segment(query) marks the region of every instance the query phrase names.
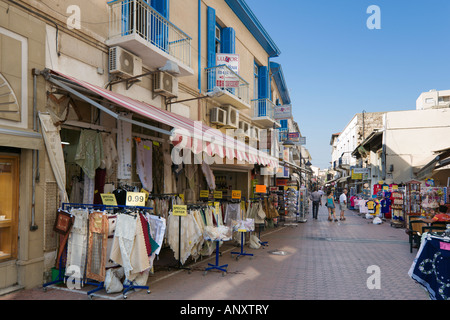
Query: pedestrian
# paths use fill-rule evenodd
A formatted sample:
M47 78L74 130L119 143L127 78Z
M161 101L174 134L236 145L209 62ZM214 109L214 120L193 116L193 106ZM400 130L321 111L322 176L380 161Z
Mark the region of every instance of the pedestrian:
M347 189L344 189L342 194L341 194L339 198L340 210L340 220L346 220L344 215L347 207Z
M310 199L312 202L312 207L313 219L317 219L319 207L321 204L321 195L318 191L316 186L313 191L310 195Z
M333 191L328 191L327 195L327 199L328 215L329 213L328 219L329 221L333 221L332 216L334 216L334 221L338 221L335 214L335 205Z

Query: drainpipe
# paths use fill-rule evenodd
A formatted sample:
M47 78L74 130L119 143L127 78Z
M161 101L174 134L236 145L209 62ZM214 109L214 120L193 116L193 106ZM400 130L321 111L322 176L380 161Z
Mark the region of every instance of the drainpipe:
M201 0L198 0L198 89L200 94L202 90L201 87L201 30Z
M32 199L31 216L31 220L30 231L34 231L38 229L38 227L35 223L35 214L36 186L36 182L39 181L39 150L33 150L32 159ZM37 76L39 73L33 67L32 71L33 79L33 131L38 132L37 113Z

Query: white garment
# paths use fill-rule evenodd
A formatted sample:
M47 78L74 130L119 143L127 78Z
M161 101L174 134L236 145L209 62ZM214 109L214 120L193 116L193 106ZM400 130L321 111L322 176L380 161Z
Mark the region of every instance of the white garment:
M118 158L117 150L113 139L111 134L107 133L102 133L101 136L102 136L103 146L103 157L101 160L100 168L102 169L106 169L108 172L113 166L113 165L117 164Z
M122 120L118 120L117 123L117 142L118 162L118 166L117 179L131 179L132 177L132 127L131 123ZM131 119L132 115L129 115L125 113L121 113L120 115L127 118Z
M94 199L95 185L95 181L94 179L90 179L86 174L84 177L83 200L83 203L86 204L93 204Z
M153 215L147 214L146 216L148 223L149 221L150 229L150 233L153 239L159 246L154 252L154 254L158 255L161 249L164 239L166 228L166 219Z
M215 177L213 173L213 172L208 164L204 161L203 161L201 165L202 171L204 175L207 182L208 186L210 190L216 190Z
M339 198L340 205L341 204L343 204L347 202L347 197L345 193L342 193Z
M153 188L152 167L152 146L153 142L149 140L143 140L139 142L136 140L136 167L137 173L144 188L146 190L151 193Z
M130 215L124 214L118 214L117 221L113 244L111 251L110 259L115 262L121 265L124 269L125 274L127 278L129 277L133 268L131 264L131 255L133 247L136 231L137 222L137 218Z
M80 275L83 276L85 271L86 263L87 246L88 236L88 222L89 214L87 209L71 209L70 213L74 216L74 223L71 229L71 232L69 236L67 247L67 254L66 275L71 276L72 274L71 269L73 272L73 267L79 267Z

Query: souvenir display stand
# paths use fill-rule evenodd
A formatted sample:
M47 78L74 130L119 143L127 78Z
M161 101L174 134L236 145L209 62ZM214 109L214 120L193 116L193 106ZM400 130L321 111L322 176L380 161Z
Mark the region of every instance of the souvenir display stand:
M391 216L392 214L391 225L392 227L399 228L404 227L405 222L404 211L404 194L402 190L394 190L391 195Z
M226 275L228 264L223 265L219 265L219 258L220 254L219 250L220 242L225 241L223 240L213 240L216 244L216 251L215 260L215 264L208 263L208 266L210 267L205 268L204 275L208 274L207 273L207 271L215 269L216 270L222 271L222 276Z
M91 279L86 271L82 274L74 274L77 276L68 276L63 273L64 267L63 255L61 254L58 260L58 276L56 280L43 284L44 292L48 286L65 282L68 280L75 284L77 282L81 285L92 285L97 288L87 291L88 298L91 298L97 292L105 288L104 278L100 279ZM101 212L105 213L111 211L115 214L128 214L127 210L139 211L140 212L148 210L149 211L154 209L150 207L134 207L123 205L84 204L64 203L62 205L62 211L69 212L69 209L73 208L82 209L89 209L89 215L91 215L95 212ZM126 279L123 284L123 290L122 295L125 300L129 291L133 289L143 289L147 290L147 293L150 293L149 287L135 284L134 282ZM86 252L88 264L90 255L98 255L94 258L99 259L98 252ZM64 243L64 250L67 250L68 243Z
M302 215L302 221L300 222L305 222L304 212L303 214L302 210L304 210L303 199L300 204L300 214L299 211L299 193L296 186L286 186L284 194L285 194L284 199L285 207L286 211L285 222L284 226L298 226L295 222L299 222L299 216ZM306 192L300 192L302 195ZM305 194L304 196L302 197L306 198Z
M236 222L238 223L233 226L233 231L237 231L240 235L240 251L238 252L233 251L232 250L231 255L236 255L235 259L238 260L242 256L246 256L253 257L253 254L245 252L244 249L244 235L248 232L250 232L254 231L254 221L255 220L251 219L244 220L243 213L242 211L240 212L241 216L240 215L241 220Z
M406 225L409 226L410 216L419 216L421 213L421 182L413 180L406 183L405 196L405 203Z

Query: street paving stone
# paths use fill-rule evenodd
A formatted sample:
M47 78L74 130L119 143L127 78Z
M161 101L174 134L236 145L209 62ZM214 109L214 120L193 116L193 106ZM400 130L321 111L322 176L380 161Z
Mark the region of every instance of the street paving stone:
M328 222L326 207L320 207L318 220L313 220L311 214L307 214L307 222L295 224L291 226L280 226L263 231L261 240L268 241L268 246L255 249L245 246L244 251L255 255L240 257L238 261L231 252L241 249L225 242L221 247L220 265L228 264L227 274L211 271L204 273L208 263L214 264L216 256L201 259L189 265L190 271L178 269L156 271L149 279L150 295L144 290L138 290L127 295L128 300L289 300L429 300L428 295L424 289L409 277L407 273L415 257L417 250L410 254L408 239L404 229L392 228L388 222L377 226L359 215L354 211L346 210L346 221ZM0 297L0 300L87 300L86 291L93 288L70 291L63 286L48 288L46 292L39 288L19 291ZM367 282L372 273L368 273L369 266L378 266L380 273L380 288L369 289ZM124 298L120 293L108 294L102 289L92 299L106 300L111 299L118 300ZM272 250L284 251L285 255L270 254Z

